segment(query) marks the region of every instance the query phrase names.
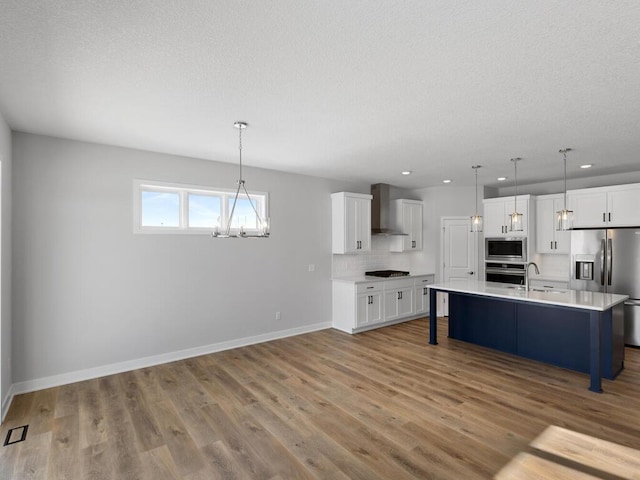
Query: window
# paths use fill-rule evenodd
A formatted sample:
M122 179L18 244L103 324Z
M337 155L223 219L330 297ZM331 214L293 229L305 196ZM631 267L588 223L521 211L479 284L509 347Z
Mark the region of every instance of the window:
M226 226L232 209L236 191L234 190L136 180L134 184L134 233L191 233L209 234L213 231L222 231ZM230 233L235 234L242 227L246 233L258 232L261 227L261 220L268 218L268 193L248 192L258 215L257 215L245 194L239 195L234 212Z

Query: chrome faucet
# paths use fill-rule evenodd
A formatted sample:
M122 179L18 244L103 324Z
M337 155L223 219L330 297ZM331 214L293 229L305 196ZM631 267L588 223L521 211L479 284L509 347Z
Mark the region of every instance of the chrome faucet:
M530 262L526 265L525 274L525 290L529 292L529 267L533 265L535 270L535 272L538 276L540 273L539 268L535 262Z

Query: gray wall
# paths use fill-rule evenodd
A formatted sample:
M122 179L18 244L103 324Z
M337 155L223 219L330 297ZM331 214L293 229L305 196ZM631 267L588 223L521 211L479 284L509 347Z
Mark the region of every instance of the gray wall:
M268 239L213 239L206 235L136 235L132 233L133 178L232 188L237 180L237 165L167 155L14 132L13 210L14 226L14 283L13 382L18 383L202 346L331 322L331 270L330 193L346 189L368 189L368 185L346 186L334 181L247 167L244 173L248 190L270 191L272 237ZM315 264L315 272L309 273L308 264ZM275 320L275 311L282 312L281 320Z
M475 187L466 187L444 186L413 190L410 197L424 201L423 250L415 253L415 260L420 266L420 271L435 273L438 281L440 280L440 253L442 237L441 222L441 217L462 216L470 217L474 214L475 206ZM478 190L478 208L482 215L482 190Z
M0 254L0 364L0 402L6 407L5 401L12 383L11 360L12 345L11 341L12 333L11 296L11 234L12 184L11 180L12 172L11 131L0 113L0 158L2 179L0 187L1 205L0 219L1 223Z

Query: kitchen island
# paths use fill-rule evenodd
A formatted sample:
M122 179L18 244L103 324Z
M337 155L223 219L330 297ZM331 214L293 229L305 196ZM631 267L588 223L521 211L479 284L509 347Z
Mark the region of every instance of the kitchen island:
M430 344L437 345L436 298L437 292L449 293L449 337L589 374L591 391L602 392L601 378L614 379L624 367L624 331L623 302L629 297L621 295L584 291L537 289L525 290L513 285L473 280L474 281L436 284L430 286Z

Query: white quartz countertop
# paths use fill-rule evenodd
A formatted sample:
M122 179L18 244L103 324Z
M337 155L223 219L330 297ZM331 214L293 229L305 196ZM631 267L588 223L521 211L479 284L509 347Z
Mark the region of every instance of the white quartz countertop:
M335 277L332 278L333 281L340 281L352 283L360 283L382 281L387 281L391 280L412 278L424 276L429 275L435 275L432 273L426 272L428 273L413 273L407 276L389 277L381 277L362 275Z
M533 290L525 291L506 284L473 280L467 280L430 285L430 288L438 290L471 294L507 299L575 308L600 311L606 310L628 299L627 295L604 293L587 291L565 290L537 291Z

